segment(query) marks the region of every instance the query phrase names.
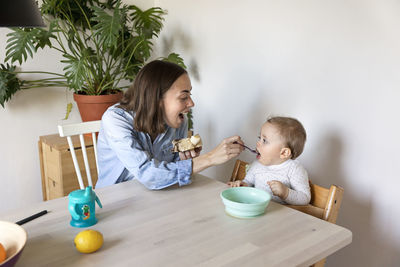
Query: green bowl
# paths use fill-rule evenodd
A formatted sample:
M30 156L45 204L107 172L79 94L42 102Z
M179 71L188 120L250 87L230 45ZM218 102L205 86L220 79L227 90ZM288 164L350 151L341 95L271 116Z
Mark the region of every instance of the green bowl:
M258 216L264 213L266 208L270 201L271 196L268 192L252 187L233 187L222 191L220 195L225 206L225 211L230 215L235 217L244 218L248 218Z

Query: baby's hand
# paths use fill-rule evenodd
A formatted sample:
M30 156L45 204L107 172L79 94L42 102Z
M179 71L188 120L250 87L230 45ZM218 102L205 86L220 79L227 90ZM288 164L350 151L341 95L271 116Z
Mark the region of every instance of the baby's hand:
M247 184L240 180L235 181L226 183L231 187L236 187L247 186Z
M289 188L285 186L285 185L278 181L274 180L266 183L270 186L273 195L280 197L283 201L284 200L287 198L289 192Z

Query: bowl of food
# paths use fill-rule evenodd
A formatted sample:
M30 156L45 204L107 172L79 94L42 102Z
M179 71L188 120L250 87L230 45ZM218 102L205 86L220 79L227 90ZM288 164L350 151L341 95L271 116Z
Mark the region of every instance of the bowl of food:
M0 267L11 267L15 265L19 258L22 252L27 240L27 234L25 230L20 226L14 223L5 221L0 221Z
M267 192L253 187L232 187L221 192L220 196L225 206L225 211L230 215L235 217L244 218L249 218L259 216L263 214L271 199L271 195Z

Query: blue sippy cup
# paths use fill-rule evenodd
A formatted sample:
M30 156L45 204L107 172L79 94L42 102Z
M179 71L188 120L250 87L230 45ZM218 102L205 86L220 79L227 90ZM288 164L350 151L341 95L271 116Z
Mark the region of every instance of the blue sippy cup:
M69 204L68 208L72 217L70 223L71 226L80 228L84 227L88 227L93 225L97 223L97 220L95 216L95 201L102 209L102 205L99 199L93 190L91 185L84 189L72 191L68 196L69 200Z

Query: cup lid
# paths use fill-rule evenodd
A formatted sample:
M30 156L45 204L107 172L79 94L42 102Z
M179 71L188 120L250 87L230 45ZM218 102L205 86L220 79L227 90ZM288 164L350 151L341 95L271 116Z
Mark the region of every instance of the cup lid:
M73 191L68 195L68 198L73 201L85 202L86 201L94 201L96 196L91 186L89 186L85 188L87 189L81 189Z

